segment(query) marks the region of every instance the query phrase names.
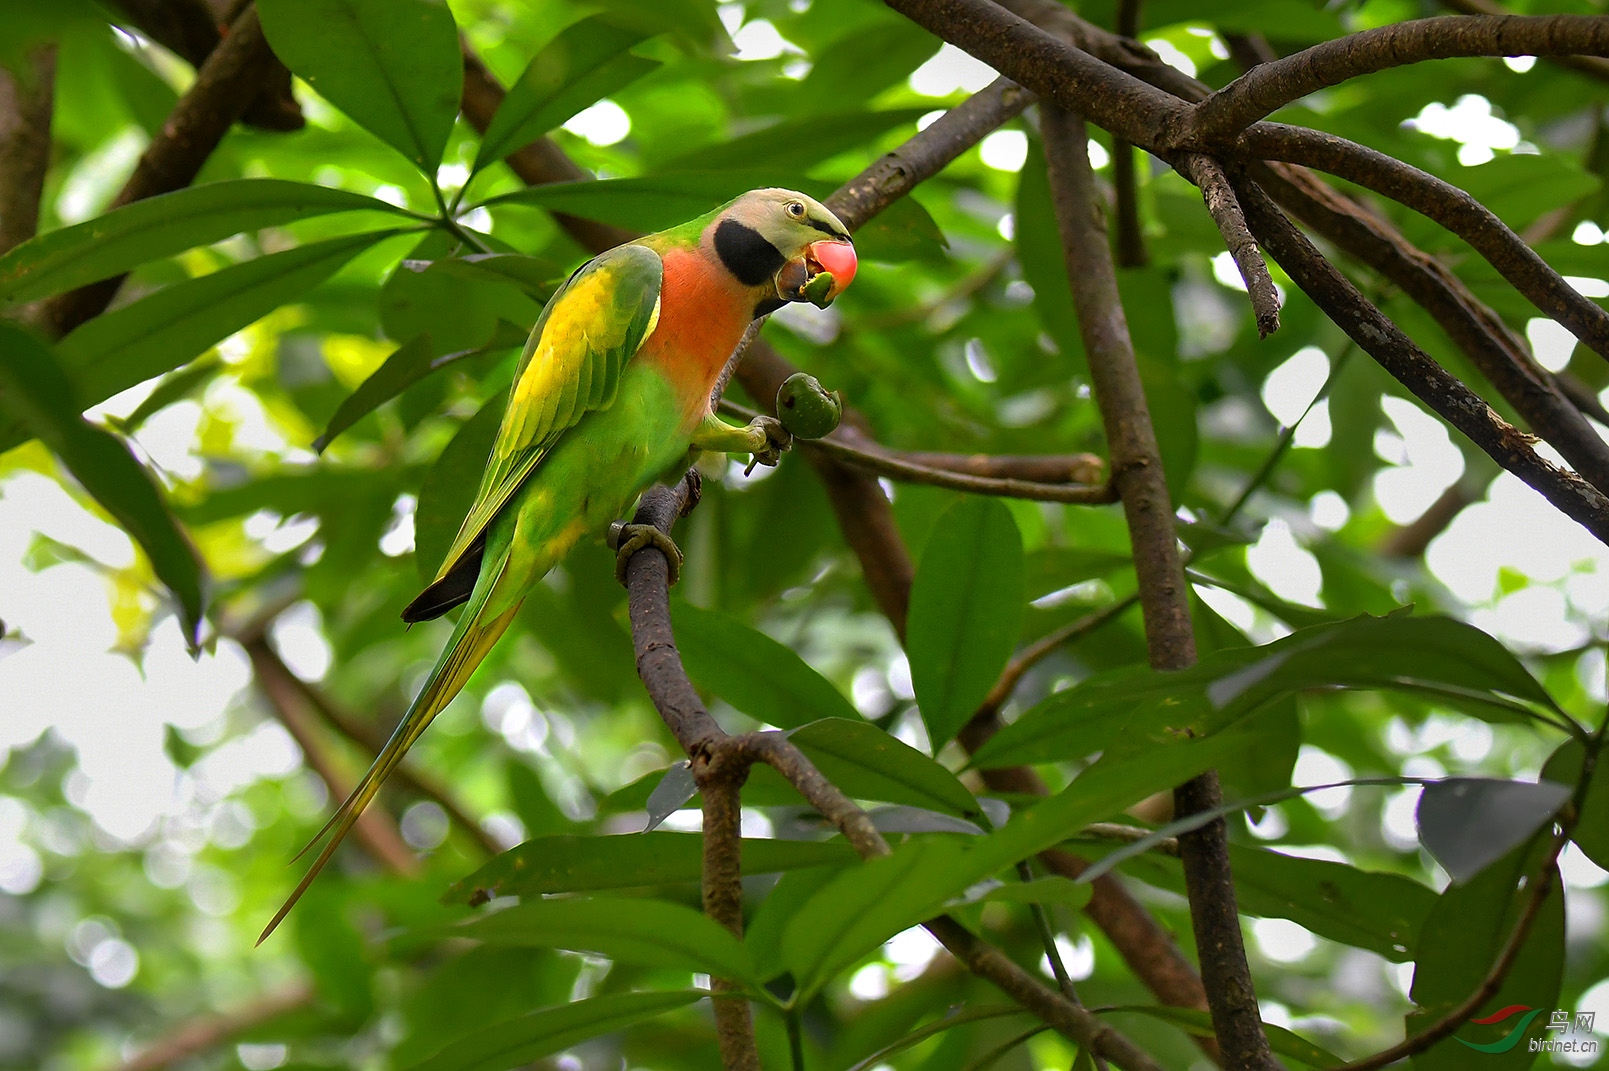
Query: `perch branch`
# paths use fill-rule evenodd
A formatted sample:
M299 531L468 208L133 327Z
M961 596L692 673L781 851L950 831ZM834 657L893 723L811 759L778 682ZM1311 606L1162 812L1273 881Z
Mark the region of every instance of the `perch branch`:
M1246 224L1244 216L1223 168L1213 157L1200 153L1183 153L1181 159L1182 171L1200 188L1207 210L1224 239L1246 286L1260 338L1265 338L1279 328L1279 298L1266 264Z
M1600 81L1609 83L1609 60L1588 56L1548 56L1542 58L1553 65L1585 74ZM1493 0L1442 0L1443 6L1467 15L1485 15L1506 17L1513 14L1508 9Z
M740 790L747 771L741 767L714 775L697 775L702 798L702 904L706 914L741 940L743 931L743 891L740 865L741 831ZM728 979L711 978L712 1000L722 1066L728 1071L760 1071L761 1067L748 1000L742 996L743 984Z
M1560 469L1536 454L1527 436L1496 415L1480 397L1430 359L1314 248L1254 182L1236 183L1247 218L1262 244L1293 279L1336 324L1420 399L1504 467L1529 484L1565 514L1578 521L1602 541L1609 542L1609 498L1574 473Z
M1257 66L1199 104L1190 117L1185 140L1204 145L1228 137L1282 107L1313 92L1370 73L1433 59L1481 56L1516 56L1609 55L1609 18L1598 16L1464 16L1436 17L1397 23L1326 41L1289 56Z
M1129 527L1151 665L1159 669L1180 669L1195 663L1195 650L1185 578L1174 527L1174 513L1108 249L1101 201L1088 160L1084 120L1055 108L1042 108L1041 123L1053 200L1095 394L1106 430L1114 480L1120 490ZM1268 1046L1245 953L1228 854L1225 823L1219 820L1181 838L1181 852L1202 973L1215 1032L1229 1068L1278 1068ZM1216 774L1208 771L1175 790L1175 810L1186 815L1217 805L1222 798Z

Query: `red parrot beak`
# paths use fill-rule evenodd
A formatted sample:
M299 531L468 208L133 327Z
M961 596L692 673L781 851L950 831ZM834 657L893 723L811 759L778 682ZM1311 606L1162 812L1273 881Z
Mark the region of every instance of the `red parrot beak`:
M833 240L816 242L808 247L808 258L814 267L832 273L834 282L827 296L828 303L849 286L857 271L858 262L853 245L846 241Z

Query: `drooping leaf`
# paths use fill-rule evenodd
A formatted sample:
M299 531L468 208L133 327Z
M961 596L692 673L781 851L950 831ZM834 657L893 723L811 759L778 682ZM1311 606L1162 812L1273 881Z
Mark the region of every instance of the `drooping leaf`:
M791 649L729 615L677 601L671 609L679 649L692 680L755 719L788 730L824 719L861 720L859 713L833 684L826 680Z
M1481 778L1450 778L1425 785L1416 813L1420 841L1459 885L1463 884L1535 834L1570 799L1572 788L1550 781L1526 782Z
M463 82L463 65L456 24L445 0L268 0L257 5L264 32L276 55L296 74L360 125L402 153L433 181L458 112Z
M174 596L187 641L194 647L205 606L205 569L195 549L170 512L158 483L118 437L83 420L70 383L53 353L27 331L0 320L0 394L6 406L57 455L84 488L146 552L156 576Z
M143 299L93 318L64 338L57 347L84 406L93 405L130 386L186 363L213 345L327 279L358 254L398 231L380 231L326 240L263 256L167 287Z
M1421 930L1411 996L1417 1007L1406 1016L1406 1033L1411 1037L1442 1018L1482 984L1513 930L1515 922L1532 895L1541 848L1537 845L1514 851L1464 884L1452 884L1443 892ZM1502 1071L1531 1067L1537 1058L1528 1051L1527 1037L1541 1037L1546 1023L1535 1023L1536 1015L1556 1006L1564 963L1565 921L1559 874L1553 873L1547 895L1519 953L1498 991L1485 1001L1451 1039L1413 1057L1415 1071L1464 1071L1475 1063ZM1518 886L1522 875L1530 878L1525 887ZM1476 1057L1469 1049L1482 1045Z
M952 1029L981 1021L1027 1014L1018 1006L966 1008L952 1008L942 1017L911 1032L865 1057L852 1066L848 1071L866 1071L880 1064L886 1063L888 1058L912 1047L929 1038Z
M1092 886L1075 882L1059 875L1047 875L1028 882L1004 882L984 892L978 899L993 902L1053 904L1073 908L1080 908L1087 904L1093 892Z
M631 49L648 38L645 33L615 25L609 19L593 17L570 26L537 53L504 98L482 140L474 165L476 171L556 128L578 112L659 67L658 61L631 54Z
M1311 689L1338 688L1398 690L1430 695L1492 720L1514 721L1529 715L1517 699L1555 713L1559 709L1525 669L1501 644L1476 628L1446 617L1394 615L1382 618L1366 616L1305 629L1265 646L1216 652L1186 671L1166 672L1130 667L1099 675L1049 697L999 733L974 755L974 763L985 768L1071 759L1111 746L1121 733L1135 745L1187 729L1200 735L1218 731L1278 696Z
M447 903L465 903L503 896L531 897L559 892L581 892L699 881L701 870L701 836L690 833L658 831L610 836L558 835L534 838L502 854L450 887L443 900ZM745 838L741 846L741 866L744 874L776 873L851 861L856 856L843 841L824 842Z
M401 210L381 200L339 189L298 182L262 178L227 180L185 188L134 202L78 224L50 231L22 244L0 258L0 301L31 301L126 272L139 265L245 232L316 216L349 211L375 211L396 214Z
M705 992L694 990L616 994L574 1001L490 1026L458 1041L425 1060L410 1066L406 1071L501 1071L507 1067L523 1066L596 1037L611 1033L704 998Z
M1595 768L1572 837L1579 848L1598 866L1609 869L1609 767L1604 758L1600 758ZM1549 758L1541 773L1541 780L1562 784L1574 785L1580 780L1585 747L1573 739L1564 745Z
M997 500L970 496L942 515L925 549L911 589L907 645L913 688L935 749L949 740L971 717L999 675L1013 649L1022 624L1024 564L1021 537L1008 509Z
M526 261L526 270L544 271L543 262L530 258L501 256L480 258L444 258L428 263L407 260L398 266L382 289L379 309L382 326L388 336L401 342L428 333L433 341L433 356L488 347L507 323L515 326L520 337L515 345L524 344L525 335L540 316L541 306L526 290L527 285L509 276L515 268L508 262Z
M805 725L789 738L806 753L824 776L856 798L875 799L975 818L981 813L978 801L948 769L876 726L859 719L832 718Z
M707 916L680 904L645 898L538 898L442 932L457 937L467 937L490 944L563 949L600 954L625 962L703 972L740 981L756 981L747 953L737 938Z
M859 111L818 115L786 120L754 133L731 139L720 144L702 146L661 165L657 170L664 172L696 169L751 168L755 161L764 161L766 166L800 172L825 159L861 145L896 127L914 123L927 111L923 107L880 111Z
M1345 1061L1285 1028L1265 1022L1261 1024L1274 1053L1316 1068L1338 1067ZM1172 1024L1195 1036L1214 1037L1215 1033L1210 1014L1205 1011L1161 1005L1123 1005L1104 1009L1101 1014L1126 1013L1138 1014Z
M432 355L432 343L429 334L423 334L398 347L339 407L322 434L313 444L314 451L322 453L333 439L360 419L397 395L430 372L435 361Z
M653 832L674 813L690 803L698 794L698 786L688 760L672 763L648 795L644 808L647 814L646 832Z

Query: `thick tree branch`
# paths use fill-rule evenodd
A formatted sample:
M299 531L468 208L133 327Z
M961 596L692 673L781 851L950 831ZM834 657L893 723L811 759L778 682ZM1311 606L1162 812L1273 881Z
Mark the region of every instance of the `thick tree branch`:
M1244 129L1274 111L1313 92L1370 73L1432 59L1480 56L1518 56L1609 55L1609 18L1598 16L1508 16L1442 16L1392 24L1334 39L1252 69L1197 106L1189 121L1188 141L1205 146Z
M705 913L740 940L743 933L743 891L740 866L741 836L740 790L747 771L741 767L715 776L698 775L702 803L702 902ZM718 1045L725 1071L761 1071L749 1003L742 994L743 984L729 979L713 978L711 984Z
M1609 447L1582 414L1581 405L1564 394L1558 381L1533 363L1527 345L1497 315L1477 298L1456 274L1416 247L1377 215L1320 181L1299 166L1275 164L1253 169L1268 191L1302 221L1356 259L1372 267L1430 313L1445 332L1533 430L1555 446L1583 478L1601 490L1609 489Z
M135 170L111 204L114 208L189 185L234 122L261 91L277 62L264 39L254 7L250 7L234 21L222 43L209 54L191 85L141 157ZM102 312L116 294L124 277L118 276L57 296L44 304L45 327L55 335L63 335Z
M1103 208L1088 161L1084 120L1055 108L1044 107L1041 122L1053 200L1095 394L1105 425L1114 480L1120 491L1129 528L1151 665L1159 669L1180 669L1195 663L1195 650L1186 582L1174 527L1174 513L1127 326L1106 237ZM1278 1068L1268 1046L1243 945L1223 820L1219 820L1181 838L1181 851L1202 973L1214 1027L1227 1067L1238 1069ZM1183 816L1221 803L1217 774L1209 771L1180 787L1175 794L1175 809Z
M282 989L265 994L236 1011L199 1018L184 1024L170 1034L148 1045L131 1058L116 1065L115 1071L158 1071L183 1065L185 1061L232 1041L244 1034L288 1014L310 1006L315 998L314 988L306 982L295 982Z
M1609 60L1591 56L1548 56L1543 59L1556 66L1575 71L1609 84ZM1443 6L1467 15L1511 16L1512 12L1493 0L1442 0Z
M1254 182L1236 182L1243 208L1259 242L1332 320L1406 387L1505 468L1514 473L1601 540L1609 543L1609 498L1574 473L1562 470L1538 456L1525 435L1497 416L1481 398L1431 360L1312 246Z
M35 47L25 59L22 73L0 68L0 255L34 236L37 230L41 195L51 153L51 126L57 53L53 44Z
M1431 219L1463 239L1541 312L1563 325L1592 350L1609 359L1609 314L1576 290L1491 211L1464 190L1386 154L1330 134L1281 124L1261 123L1244 133L1237 145L1252 157L1303 165L1333 174L1397 201Z
M1213 157L1200 153L1184 153L1181 159L1182 170L1200 189L1208 212L1222 235L1246 286L1260 338L1265 338L1279 328L1279 298L1268 269L1246 224L1243 214L1221 165Z

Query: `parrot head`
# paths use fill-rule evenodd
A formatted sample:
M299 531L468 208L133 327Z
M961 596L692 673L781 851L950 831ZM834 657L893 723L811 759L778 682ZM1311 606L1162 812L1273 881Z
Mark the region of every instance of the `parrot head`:
M778 187L746 192L717 211L709 233L720 262L745 286L766 290L755 312L759 316L791 301L808 301L824 308L850 284L859 265L848 230L829 209L807 195Z

